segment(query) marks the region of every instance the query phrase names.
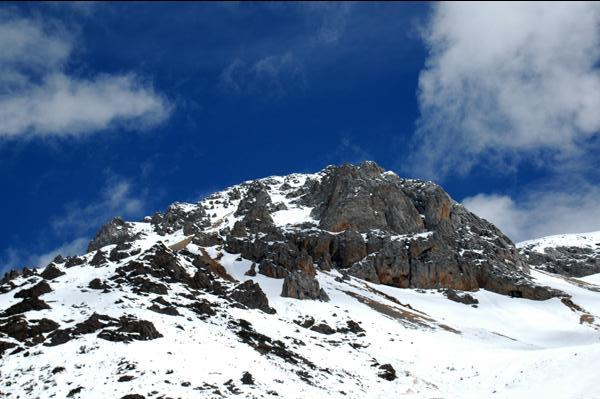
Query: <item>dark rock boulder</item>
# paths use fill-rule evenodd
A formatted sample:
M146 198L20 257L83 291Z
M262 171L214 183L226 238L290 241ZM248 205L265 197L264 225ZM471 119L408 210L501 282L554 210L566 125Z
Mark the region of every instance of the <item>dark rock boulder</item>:
M462 303L468 305L472 305L477 304L480 302L475 298L467 293L461 294L463 295L458 294L455 290L451 289L447 289L446 291L445 289L445 294L448 299L453 301L455 302Z
M134 340L151 340L161 338L162 334L159 333L151 322L137 319L132 316L124 316L119 319L119 327L116 329L105 329L98 334L98 338L116 342L130 342Z
M43 278L47 280L52 280L65 274L65 272L61 271L57 266L52 263L50 263L44 270L40 275Z
M329 298L324 290L320 286L317 280L299 271L296 271L289 274L285 278L283 284L281 296L299 299L310 299L328 301Z
M314 331L321 334L327 335L331 335L337 332L336 331L336 330L329 326L327 323L321 322L310 327L310 330Z
M7 341L1 341L0 339L0 359L1 359L6 351L10 349L14 348L18 346L16 343L9 342Z
M61 345L74 339L81 335L95 333L95 332L108 327L114 327L119 326L119 321L109 316L93 313L89 318L82 322L78 323L73 327L65 329L59 329L54 331L48 335L48 340L43 344L46 346L54 346Z
M68 268L81 265L85 263L85 258L76 256L72 257L68 257L65 263L65 267Z
M390 364L383 364L378 367L379 371L377 375L379 377L388 381L392 381L396 379L397 377L396 372L392 365Z
M195 302L188 306L189 308L197 314L201 316L212 316L216 315L216 312L211 305L211 303L206 300L201 300Z
M6 271L3 277L1 281L0 279L0 284L5 284L10 282L21 275L21 274L20 270L12 269L7 272Z
M26 341L32 344L43 342L45 338L43 334L51 332L59 328L59 324L47 318L27 320L23 315L16 315L0 322L0 331L10 337L22 342Z
M132 241L137 238L135 233L133 232L130 224L125 222L121 217L116 217L101 227L101 229L97 232L95 236L88 245L87 252L93 252L107 245L123 243Z
M154 226L155 231L160 235L170 234L184 228L184 234L189 235L195 234L200 232L205 228L210 226L210 220L204 208L200 206L194 206L190 208L189 205L174 203L168 207L164 215L158 213L153 216L151 222Z
M255 384L254 379L251 373L247 371L245 371L242 376L241 380L242 384L247 385L253 385Z
M110 288L110 286L104 281L98 278L95 278L89 282L88 287L95 290L105 290Z
M277 313L274 309L269 306L268 299L260 287L260 285L250 280L248 280L235 287L229 295L230 298L242 304L251 309L259 309L266 313L271 314Z
M40 282L28 289L21 290L14 295L15 298L31 298L38 297L44 294L49 293L53 291L49 284L45 281L40 281Z
M25 298L20 302L13 305L6 309L1 315L1 317L5 317L31 311L38 311L48 309L52 309L47 303L40 299L36 297L32 297L30 298Z
M541 250L536 249L536 244L527 245L519 249L520 253L527 259L527 263L539 269L553 273L573 277L582 277L594 274L600 273L600 242L579 246L554 246L545 248Z
M90 261L90 265L97 267L107 263L107 259L103 251L101 250L97 250L95 254Z

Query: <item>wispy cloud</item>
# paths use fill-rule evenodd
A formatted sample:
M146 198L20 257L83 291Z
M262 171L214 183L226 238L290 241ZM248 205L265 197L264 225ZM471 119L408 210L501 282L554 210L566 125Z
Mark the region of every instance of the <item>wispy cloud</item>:
M97 229L103 224L115 216L121 216L130 220L142 215L146 207L147 192L133 184L130 180L117 176L110 176L97 194L97 200L84 205L79 202L73 202L65 206L64 212L52 219L50 232L44 233L56 239L62 239L58 245L48 248L33 242L26 243L23 247L11 247L4 250L0 253L0 272L12 268L20 268L24 266L45 266L58 254L65 256L75 255L84 253L91 238Z
M76 234L89 233L91 229L96 228L110 219L115 216L132 217L136 217L141 215L145 207L145 201L142 193L134 191L134 187L131 181L118 177L110 177L107 181L105 186L98 195L98 201L88 204L82 205L76 202L67 205L63 214L55 218L51 224L55 231L59 233L67 231L70 233L76 232Z
M462 203L471 211L492 222L516 242L528 239L563 233L579 233L600 230L600 187L586 184L569 186L569 191L562 187L540 187L528 191L523 195L513 199L509 196L493 194L480 194L463 199Z
M277 41L277 45L271 46L262 42L257 47L259 51L251 51L244 49L245 56L235 58L223 68L220 78L220 86L230 93L241 95L258 95L277 98L295 92L302 92L308 86L307 65L315 61L317 51L337 45L342 39L346 31L353 6L351 2L310 2L293 4L266 3L262 6L270 10L284 11L295 15L299 21L300 32Z
M250 64L238 58L234 59L221 73L221 84L223 88L236 94L265 94L272 97L277 97L285 94L289 89L302 89L305 85L306 79L303 65L291 52L286 52L285 54L273 55L261 58Z
M154 89L151 83L132 72L123 74L101 74L83 77L68 72L68 65L78 44L77 37L59 22L24 17L4 11L0 15L0 137L43 136L75 136L93 133L118 126L134 129L143 129L157 124L168 118L172 107L169 101Z
M348 20L353 4L348 2L311 2L302 4L306 6L306 13L314 31L313 40L316 44L321 44L330 45L337 44L344 34L347 28Z
M525 157L537 157L537 162L551 168L572 161L578 162L591 153L588 139L600 132L600 72L597 65L600 60L600 4L596 2L493 4L441 2L434 7L430 23L422 33L429 52L425 67L420 75L418 97L421 113L416 134L412 163L418 175L438 178L451 174L465 174L483 160L492 167L499 164L514 166Z

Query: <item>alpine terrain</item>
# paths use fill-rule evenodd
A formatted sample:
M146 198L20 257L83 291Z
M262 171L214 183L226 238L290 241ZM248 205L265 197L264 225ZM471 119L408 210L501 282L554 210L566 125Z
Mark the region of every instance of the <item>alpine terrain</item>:
M450 198L441 187L427 181L404 179L370 161L355 165L331 166L315 174L293 174L248 181L213 194L195 204L174 203L164 211L134 222L116 217L101 228L90 243L86 254L65 258L59 255L47 266L8 272L0 282L0 397L15 398L395 398L600 398L600 273L600 233L550 237L515 245L500 230Z

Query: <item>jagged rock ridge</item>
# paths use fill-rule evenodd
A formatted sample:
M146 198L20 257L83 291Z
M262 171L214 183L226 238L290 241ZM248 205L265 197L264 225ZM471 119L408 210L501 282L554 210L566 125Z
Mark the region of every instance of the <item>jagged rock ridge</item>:
M0 386L3 391L34 397L225 397L242 395L249 397L322 397L386 397L410 390L418 397L439 397L448 384L429 383L431 366L424 375L410 365L420 360L423 349L439 341L442 347L472 349L464 343L493 342L519 349L548 344L542 339L531 339L530 331L548 328L534 323L538 313L551 323L569 320L568 331L596 343L597 320L588 295L593 285L572 288L529 269L509 239L490 224L467 211L431 182L403 179L369 162L354 166L329 167L317 174L274 177L247 182L214 194L196 204L173 203L164 214L157 213L137 223L113 218L92 240L88 254L65 258L58 256L44 268L8 273L0 282ZM556 296L562 297L535 303L529 299L547 299Z
M519 250L522 255L530 265L542 270L567 276L578 277L582 277L598 273L600 273L600 232L591 232L589 233L556 235L533 240L526 241L518 244Z

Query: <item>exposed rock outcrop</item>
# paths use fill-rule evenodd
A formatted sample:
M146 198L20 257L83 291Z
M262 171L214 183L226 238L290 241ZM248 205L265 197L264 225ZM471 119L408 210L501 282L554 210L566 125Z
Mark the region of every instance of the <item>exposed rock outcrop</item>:
M289 273L285 278L283 284L281 296L284 297L288 297L298 299L311 299L315 300L328 301L329 298L325 291L321 288L317 280L299 271Z
M276 313L274 309L269 306L268 299L260 287L258 283L256 283L251 280L248 280L235 287L233 291L228 295L233 299L251 309L259 309L266 313L271 314Z
M113 244L118 244L132 241L136 238L136 234L132 230L131 225L119 217L116 217L101 227L92 240L88 245L87 252L91 252L99 249L105 246Z

